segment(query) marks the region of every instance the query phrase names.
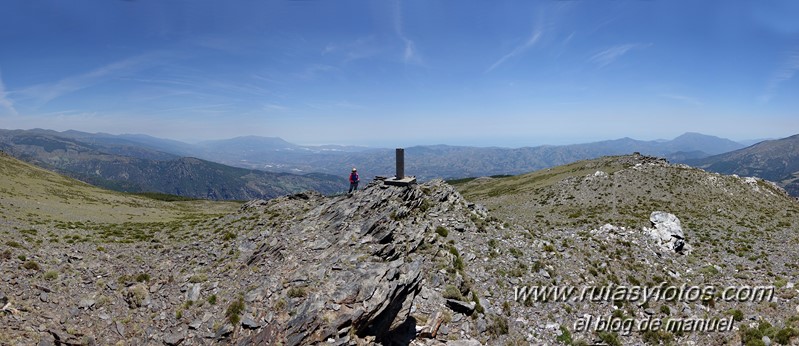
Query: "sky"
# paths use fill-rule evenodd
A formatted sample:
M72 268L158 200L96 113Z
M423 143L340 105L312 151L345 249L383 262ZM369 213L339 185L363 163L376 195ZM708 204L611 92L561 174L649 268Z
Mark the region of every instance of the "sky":
M254 135L279 137L297 144L344 144L392 147L431 144L519 147L546 144L565 144L617 138L668 139L690 131L734 139L781 138L799 132L799 1L725 1L665 0L487 1L213 0L4 0L0 6L0 129L40 128L121 134L138 133L187 141Z

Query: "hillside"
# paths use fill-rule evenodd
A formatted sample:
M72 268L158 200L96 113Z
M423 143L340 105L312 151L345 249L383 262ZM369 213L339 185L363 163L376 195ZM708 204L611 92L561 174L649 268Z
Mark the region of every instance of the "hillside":
M126 139L74 132L61 133L44 130L0 132L0 148L18 158L101 187L128 192L157 192L197 198L220 200L244 200L260 198L270 198L311 189L328 194L342 192L347 182L342 177L322 174L302 175L286 173L276 173L233 167L194 158L183 158L141 145Z
M3 224L6 232L11 228L19 228L30 225L92 222L96 223L151 222L172 221L195 217L194 214L202 215L207 214L226 213L235 209L235 203L214 203L203 201L166 202L145 197L105 190L31 165L18 160L0 151L0 196ZM61 236L56 231L55 236Z
M798 270L794 260L799 253L799 239L795 231L799 224L799 204L779 188L764 180L720 175L681 165L671 165L660 159L634 155L583 161L514 177L465 180L458 183L458 189L467 199L485 205L492 215L530 230L530 238L550 245L551 255L524 252L522 257L544 258L553 267L546 272L560 284L587 285L612 283L618 285L655 285L662 281L678 286L682 284L719 287L736 286L773 286L777 293L773 300L756 302L717 301L671 302L640 306L621 304L620 315L641 319L650 316L662 318L701 316L725 316L740 311L744 319L736 326L739 333L710 333L705 335L672 333L660 335L639 333L645 342L667 339L683 345L688 340L700 340L698 344L741 344L742 331L751 326L765 328L795 328L799 316L793 308L799 303L794 286ZM684 255L669 254L662 248L646 248L647 228L652 226L650 212L663 211L676 215L681 221L687 250ZM594 316L618 312L601 306L593 312L585 311ZM623 338L625 344L638 343L635 338ZM561 308L582 309L579 304ZM539 283L547 283L538 274ZM521 241L518 248L528 247Z
M407 187L386 186L377 180L352 195L328 197L308 192L264 201L252 201L224 215L209 213L171 222L138 224L48 223L23 226L40 212L29 202L2 229L7 241L0 245L0 266L4 274L0 294L5 307L0 314L0 344L34 343L87 344L285 344L389 345L650 344L742 345L768 338L770 343L787 344L799 341L796 285L799 205L778 188L760 180L719 175L642 156L621 156L581 162L516 177L475 179L458 185L467 198L440 180ZM657 295L648 300L627 296L558 299L555 295L517 297L526 288L616 288L621 287L673 287L684 285L719 288L711 294L667 299ZM587 316L621 321L729 321L732 331L704 332L692 326L668 330L580 329ZM682 220L685 244L677 253L654 234L676 222L653 216L652 211L672 212ZM773 297L735 301L721 299L719 291L726 287L773 287ZM11 182L6 189L22 189L22 185ZM108 192L81 190L91 196ZM63 203L80 204L67 195ZM22 183L51 185L39 180Z
M799 197L799 134L781 139L764 141L746 148L701 159L685 161L687 163L711 171L726 174L735 174L741 176L755 176L775 182L795 197Z

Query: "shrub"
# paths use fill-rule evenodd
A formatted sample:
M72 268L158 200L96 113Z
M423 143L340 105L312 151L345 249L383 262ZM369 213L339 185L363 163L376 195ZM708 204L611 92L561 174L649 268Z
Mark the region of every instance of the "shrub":
M794 337L799 336L799 332L791 327L787 327L777 332L775 336L775 340L777 343L786 345L790 343L791 339Z
M449 232L446 228L441 226L437 226L435 230L435 231L439 236L443 237L447 237Z
M215 305L217 301L217 297L216 294L214 294L207 298L208 303L212 305Z
M743 313L741 310L737 309L732 309L728 311L729 314L733 316L733 320L736 321L742 321L744 317Z

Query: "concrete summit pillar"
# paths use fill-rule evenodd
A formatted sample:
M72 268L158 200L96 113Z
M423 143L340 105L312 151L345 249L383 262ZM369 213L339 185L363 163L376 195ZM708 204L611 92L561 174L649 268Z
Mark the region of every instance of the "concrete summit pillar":
M388 178L383 178L384 184L388 185L399 186L408 186L416 183L416 176L405 176L404 163L404 148L396 148L395 152L396 160L396 173L394 177Z
M396 172L395 179L400 180L404 178L404 148L396 148Z

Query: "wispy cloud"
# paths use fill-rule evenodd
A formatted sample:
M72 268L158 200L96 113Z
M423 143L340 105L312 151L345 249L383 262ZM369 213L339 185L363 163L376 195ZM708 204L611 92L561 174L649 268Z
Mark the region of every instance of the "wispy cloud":
M161 109L150 112L153 114L181 112L185 112L189 111L193 113L201 112L206 113L226 113L233 104L231 103L224 103L220 104L214 104L198 105L178 107Z
M606 66L614 62L626 54L630 51L634 49L643 49L652 45L650 44L621 44L609 48L602 51L592 56L589 60L590 61L597 64L601 67Z
M768 81L765 93L761 97L761 101L766 102L770 101L779 88L780 84L793 78L799 70L799 49L789 54L788 57L777 70Z
M299 78L308 80L312 80L321 74L337 70L338 69L330 65L320 64L311 64L305 68L302 72L296 75Z
M280 112L289 110L291 108L282 105L276 104L268 104L264 105L264 110L275 111L280 111Z
M660 94L659 96L661 97L670 99L694 105L699 106L703 105L703 103L697 99L689 96L677 94Z
M521 44L517 46L510 52L504 55L487 69L486 73L490 72L504 63L508 60L518 55L523 53L527 50L534 46L540 39L542 35L542 30L539 28L534 30L530 36Z
M417 50L415 42L405 35L402 14L401 1L398 0L395 4L394 15L394 22L393 20L395 34L404 43L403 56L403 61L407 64L416 64L420 65L423 64L422 58Z
M379 49L376 48L374 36L367 36L348 42L332 42L327 44L320 54L324 55L333 54L343 57L344 62L348 62L373 57L379 53Z
M147 54L133 57L112 63L83 74L67 77L55 82L39 84L18 91L21 96L34 99L41 103L46 103L55 99L73 92L93 86L118 77L126 73L133 72L150 65L159 58L160 54Z
M0 115L5 113L9 113L16 116L18 114L14 106L14 102L8 97L6 90L5 85L2 78L2 73L0 73Z

